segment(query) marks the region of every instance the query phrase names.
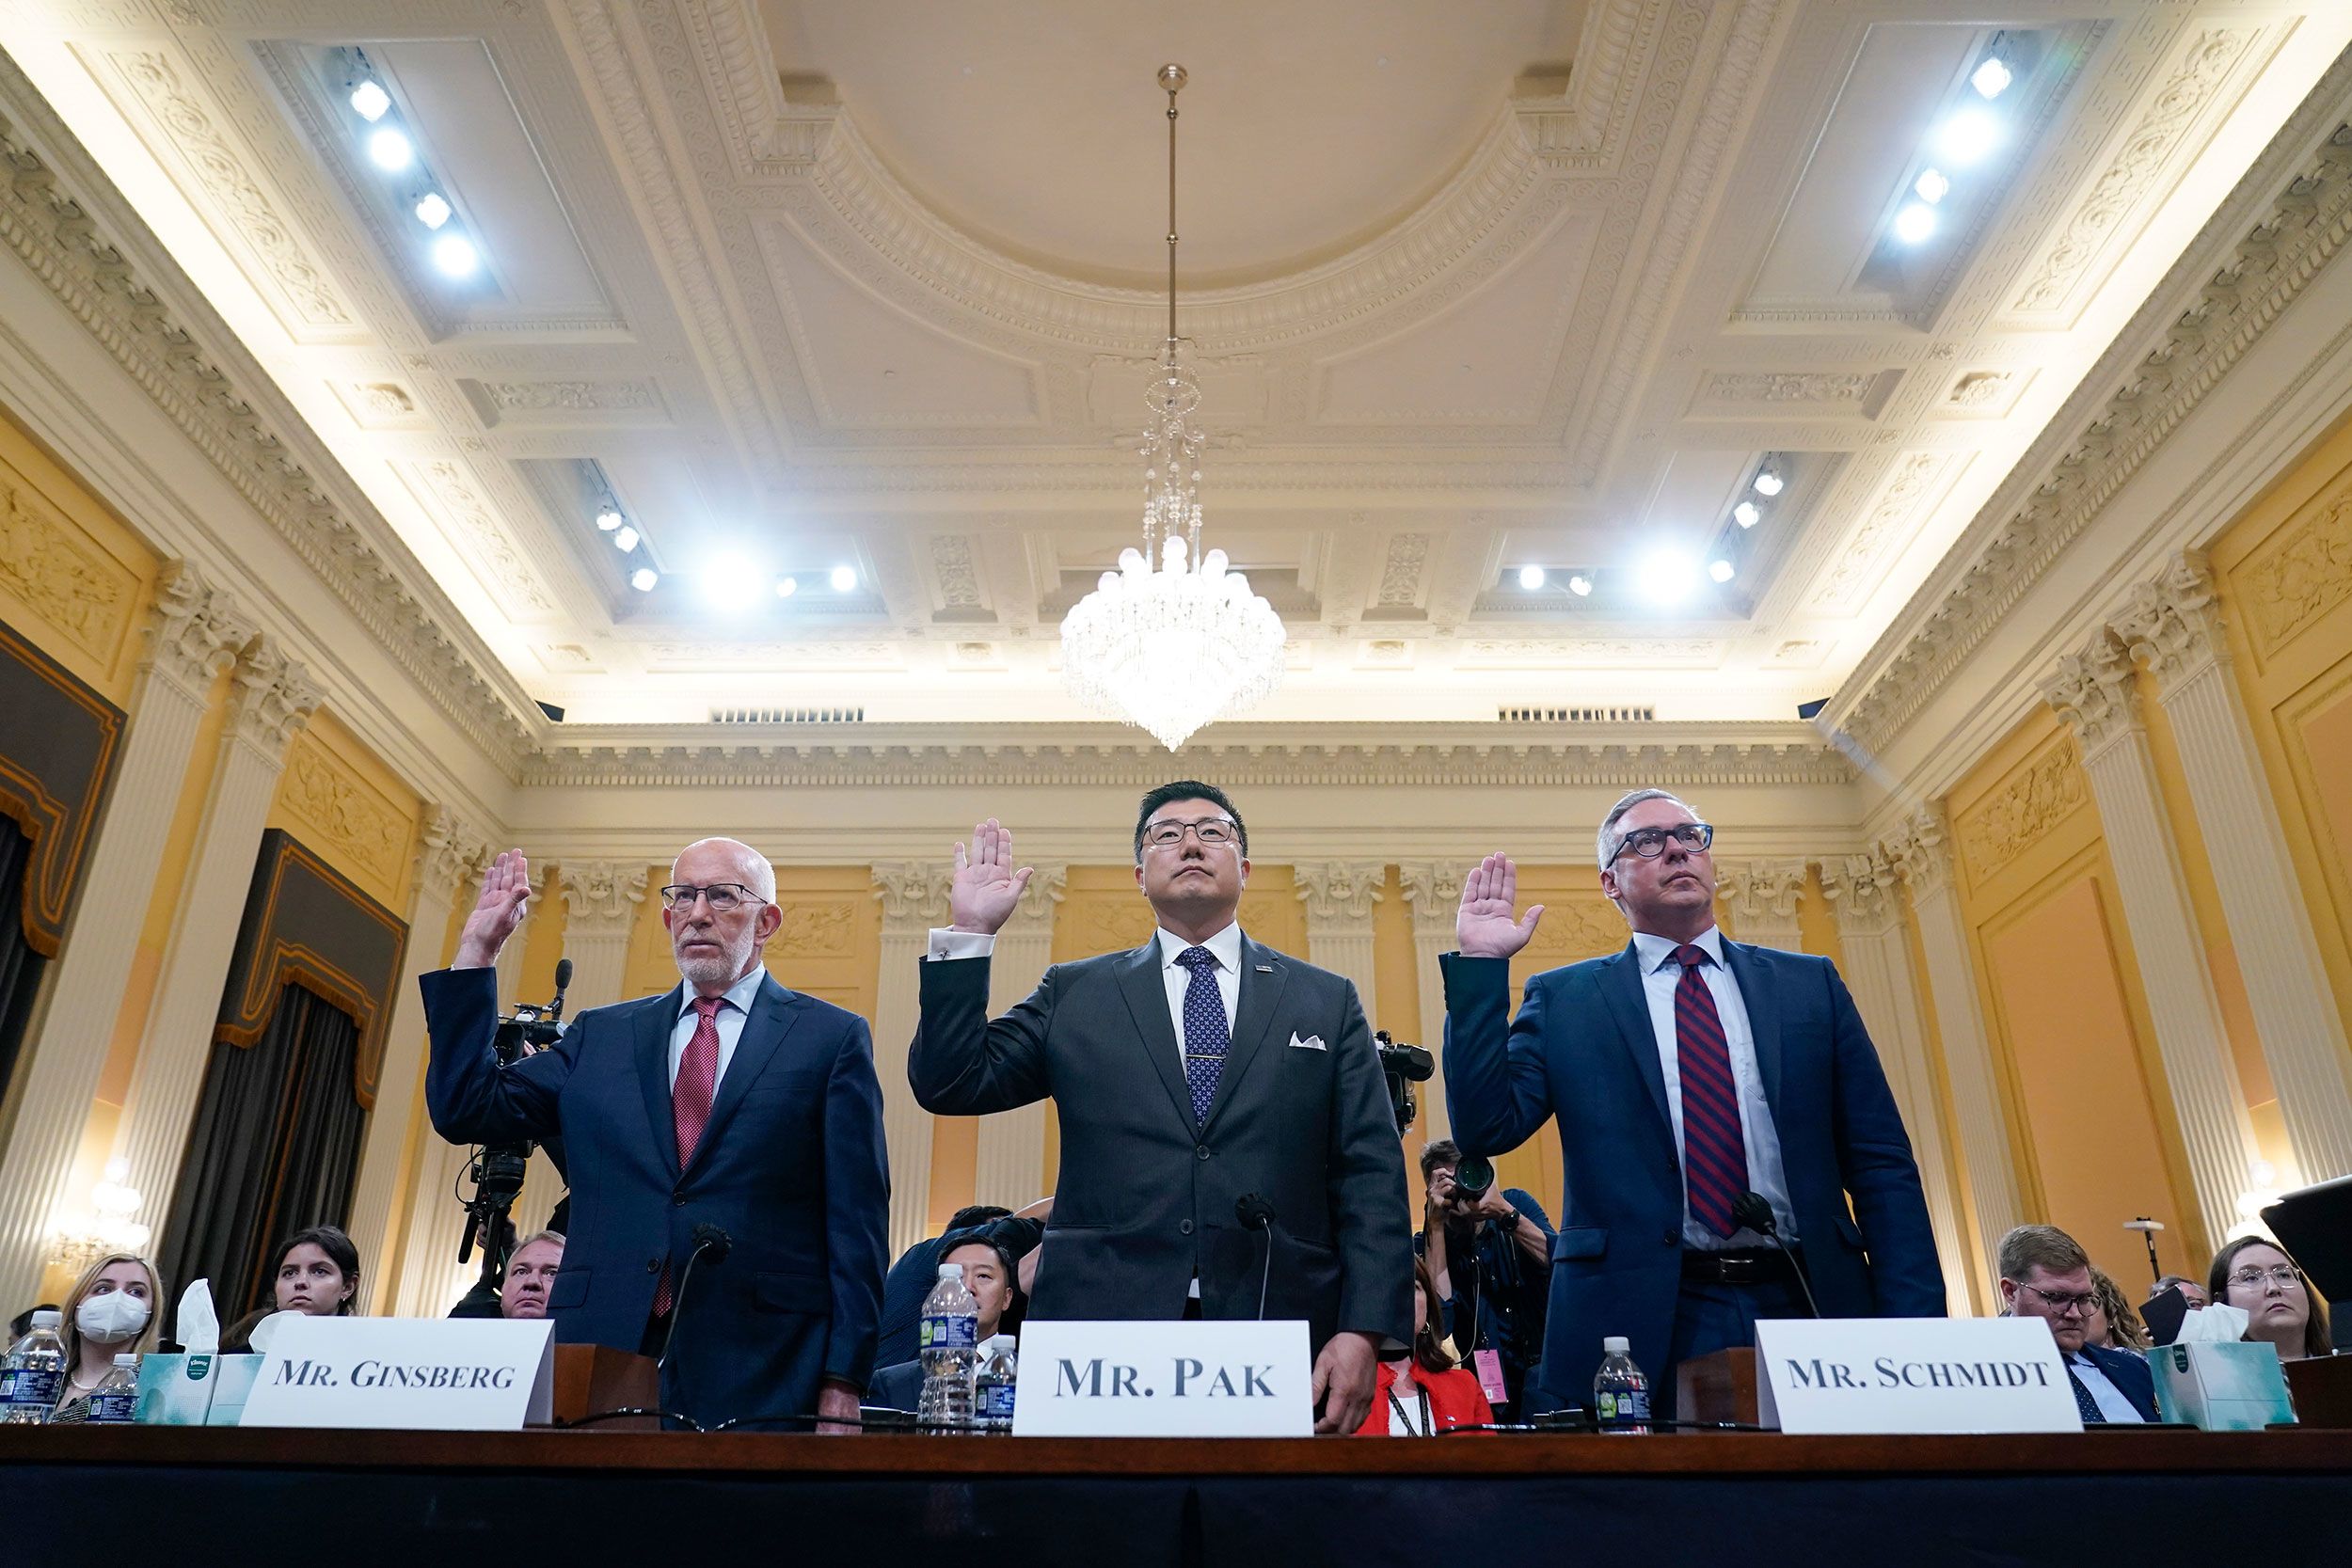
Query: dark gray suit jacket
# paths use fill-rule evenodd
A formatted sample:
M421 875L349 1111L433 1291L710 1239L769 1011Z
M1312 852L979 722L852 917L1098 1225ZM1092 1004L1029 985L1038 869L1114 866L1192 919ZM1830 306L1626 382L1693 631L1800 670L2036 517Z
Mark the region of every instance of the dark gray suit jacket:
M1233 1037L1205 1127L1195 1125L1154 940L1138 949L1052 967L1031 996L996 1021L987 1019L987 959L921 962L921 1019L910 1053L909 1078L919 1103L935 1114L972 1115L1009 1110L1051 1095L1060 1118L1060 1171L1028 1316L1032 1319L1177 1319L1197 1275L1206 1319L1258 1317L1264 1245L1272 1248L1263 1316L1308 1321L1316 1348L1338 1330L1360 1331L1409 1344L1411 1330L1411 1227L1399 1135L1363 1010L1351 982L1244 939ZM1236 1200L1253 1193L1271 1202L1277 1218L1269 1233L1245 1229L1236 1217ZM1289 1042L1320 1038L1322 1050Z

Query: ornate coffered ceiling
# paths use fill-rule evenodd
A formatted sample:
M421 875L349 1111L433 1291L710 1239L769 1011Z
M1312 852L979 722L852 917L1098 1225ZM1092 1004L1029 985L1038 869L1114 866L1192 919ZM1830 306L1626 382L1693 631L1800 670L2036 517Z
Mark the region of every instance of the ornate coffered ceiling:
M0 0L10 55L366 501L376 545L429 573L455 646L503 665L491 683L681 747L723 707L857 709L877 725L1063 721L1057 621L1133 536L1143 372L1158 341L1159 62L1185 62L1184 309L1216 436L1204 469L1211 532L1291 626L1290 676L1259 720L1490 724L1503 706L1644 706L1665 721L1778 721L1845 683L1938 571L2352 34L2352 8L2329 0L1970 5L1933 0L1495 0L1473 28L1448 4L1200 1L1159 14L1073 0L1006 8L911 0ZM1887 230L1928 138L2000 29L2018 78L2000 101L2007 137L1943 202L1938 236L1906 248ZM338 71L362 50L484 263L462 284L435 272L399 185L370 166ZM1635 592L1633 562L1659 546L1734 559L1738 576L1663 610ZM697 578L724 551L757 568L762 594L732 617L707 605ZM1753 531L1725 519L1765 461L1788 483ZM628 560L592 520L609 494L644 541ZM664 575L649 594L626 578L646 559Z

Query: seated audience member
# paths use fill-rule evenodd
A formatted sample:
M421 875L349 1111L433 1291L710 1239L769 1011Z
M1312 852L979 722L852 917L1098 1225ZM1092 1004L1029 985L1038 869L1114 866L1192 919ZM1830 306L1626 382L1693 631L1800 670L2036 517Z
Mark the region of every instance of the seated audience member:
M1995 1250L2005 1313L2045 1321L2067 1368L2076 1404L2086 1423L2152 1422L2157 1419L2152 1371L2139 1356L2087 1343L2088 1332L2098 1303L2089 1257L2072 1237L2051 1226L2025 1225L2003 1235Z
M944 1236L938 1263L961 1265L966 1288L973 1293L978 1307L977 1340L983 1341L997 1332L1017 1332L1019 1323L1009 1316L1014 1301L1016 1263L1009 1252L982 1227ZM867 1405L916 1412L925 1373L918 1354L877 1370L863 1401ZM937 1283L937 1265L931 1278Z
M2094 1265L2091 1272L2095 1301L2086 1337L2087 1343L2116 1351L2136 1352L2148 1348L2152 1342L2150 1334L2111 1276Z
M160 1286L151 1264L135 1254L118 1253L98 1259L86 1270L65 1300L62 1331L67 1355L67 1370L51 1423L74 1423L87 1419L89 1396L112 1370L117 1354L144 1353L154 1346Z
M1490 1425L1495 1418L1476 1375L1456 1366L1440 1344L1438 1325L1442 1316L1437 1288L1424 1261L1415 1259L1414 1336L1410 1353L1381 1360L1376 1370L1376 1386L1372 1407L1356 1435L1428 1436L1455 1427Z
M21 1312L12 1319L8 1332L8 1344L12 1346L29 1332L33 1316L39 1311L60 1311L60 1306L56 1303L40 1303Z
M316 1226L294 1233L279 1243L265 1277L271 1282L271 1303L241 1319L223 1336L221 1351L233 1354L250 1351L250 1331L262 1319L280 1311L298 1311L310 1316L353 1316L360 1266L356 1247L344 1231L334 1226Z
M893 1263L885 1277L879 1323L875 1366L883 1369L910 1359L916 1354L919 1312L936 1279L936 1267L945 1237L972 1230L1011 1212L999 1205L971 1205L952 1215L941 1235L917 1241Z
M495 1275L488 1269L486 1252L485 1247L484 1269L473 1284L446 1315L453 1319L491 1319L502 1316L501 1287L503 1280L503 1275ZM516 1228L510 1215L501 1215L498 1222L510 1264L517 1246ZM559 1229L550 1224L549 1230Z
M2178 1275L2165 1275L2156 1280L2148 1292L2148 1301L2169 1290L2178 1288L2189 1309L2199 1309L2210 1305L2210 1296L2201 1283Z
M2281 1361L2331 1354L2332 1341L2325 1307L2312 1293L2300 1269L2274 1242L2249 1235L2228 1243L2216 1257L2209 1271L2208 1289L2215 1303L2235 1307L2249 1314L2244 1339L2273 1343Z
M522 1243L509 1258L500 1299L500 1315L506 1319L544 1320L554 1280L561 1268L565 1243L565 1237L552 1231L540 1231Z

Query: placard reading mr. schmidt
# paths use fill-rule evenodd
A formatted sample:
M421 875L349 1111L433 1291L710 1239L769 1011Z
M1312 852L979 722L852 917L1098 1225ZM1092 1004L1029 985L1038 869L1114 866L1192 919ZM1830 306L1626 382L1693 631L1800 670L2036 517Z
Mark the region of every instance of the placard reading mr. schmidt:
M2045 1322L2033 1318L1890 1319L1764 1321L1756 1325L1761 1421L1793 1433L2010 1433L2081 1430L2081 1419L2065 1370Z
M1123 1322L1051 1321L1028 1323L1020 1337L1014 1434L1070 1436L1307 1436L1313 1431L1308 1327L1304 1322Z

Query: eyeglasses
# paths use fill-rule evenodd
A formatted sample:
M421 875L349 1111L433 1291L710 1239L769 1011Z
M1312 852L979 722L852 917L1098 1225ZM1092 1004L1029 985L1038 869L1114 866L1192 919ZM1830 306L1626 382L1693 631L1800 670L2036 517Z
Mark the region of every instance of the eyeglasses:
M2056 1293L2020 1282L2016 1288L2022 1291L2029 1291L2041 1297L2050 1308L2059 1316L2088 1315L2097 1307L2096 1293Z
M1189 831L1205 847L1220 847L1236 842L1239 825L1227 818L1210 818L1193 822L1169 819L1156 820L1147 825L1144 834L1145 845L1156 848L1178 846Z
M739 884L719 883L707 886L681 884L665 886L660 890L664 907L668 909L691 909L698 897L706 900L713 913L723 914L730 912L746 903L768 902Z
M2266 1269L2248 1268L2232 1274L2228 1279L2229 1286L2258 1290L2266 1283L2275 1283L2283 1291L2300 1283L2299 1271L2291 1265L2279 1265Z
M1669 837L1687 851L1693 853L1705 851L1711 843L1713 830L1711 825L1704 822L1691 822L1668 828L1646 828L1634 830L1622 837L1617 850L1612 857L1613 861L1629 850L1642 859L1653 859L1661 855Z

